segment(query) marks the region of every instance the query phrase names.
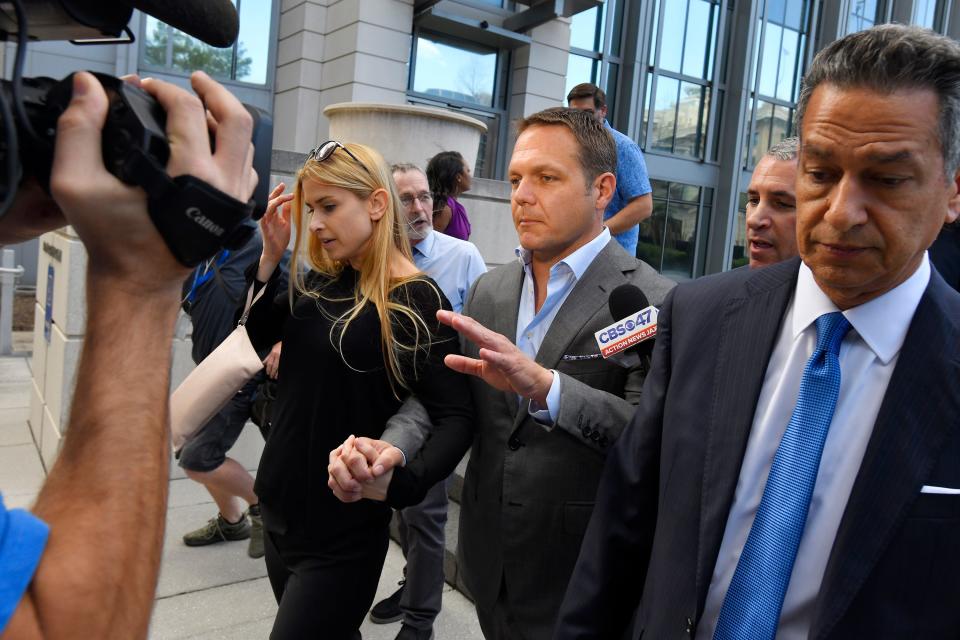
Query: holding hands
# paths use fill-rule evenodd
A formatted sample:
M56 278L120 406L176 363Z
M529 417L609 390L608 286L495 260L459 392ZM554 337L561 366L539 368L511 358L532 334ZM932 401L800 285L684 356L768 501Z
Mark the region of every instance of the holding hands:
M330 453L328 469L328 485L339 500L348 503L358 501L363 498L385 502L390 482L393 476L393 469L404 464L404 456L398 448L385 441L350 435L343 444Z

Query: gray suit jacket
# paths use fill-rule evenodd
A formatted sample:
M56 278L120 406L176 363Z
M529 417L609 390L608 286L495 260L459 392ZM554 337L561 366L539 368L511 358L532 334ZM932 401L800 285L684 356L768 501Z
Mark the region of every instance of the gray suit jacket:
M600 354L593 333L613 322L607 306L610 293L616 286L630 282L641 289L653 305L659 305L674 283L658 275L652 268L628 255L616 241L610 241L591 264L566 299L544 339L536 359L543 366L558 371L561 379L561 401L554 428L548 431L529 416L527 401L520 402L515 394L498 391L479 379L471 379L476 413L476 433L465 478L460 524L459 557L463 577L480 610L491 609L505 580L510 615L517 627L517 636L532 639L549 637L587 525L608 446L616 439L633 414L639 399L647 361L629 370L602 358L576 359L568 357ZM464 312L492 330L515 340L523 270L517 261L481 275L466 301ZM478 357L476 345L463 344L464 355Z

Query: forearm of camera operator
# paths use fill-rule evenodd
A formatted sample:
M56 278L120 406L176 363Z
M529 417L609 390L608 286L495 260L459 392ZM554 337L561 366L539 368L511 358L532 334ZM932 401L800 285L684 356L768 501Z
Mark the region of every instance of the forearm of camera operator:
M89 313L86 339L79 366L74 401L62 449L33 511L51 527L48 544L22 608L28 630L32 621L42 630L41 637L133 638L146 636L160 561L168 487L169 441L168 393L172 335L178 306L177 291L143 298L93 274L88 280ZM83 553L77 553L77 541L88 540Z

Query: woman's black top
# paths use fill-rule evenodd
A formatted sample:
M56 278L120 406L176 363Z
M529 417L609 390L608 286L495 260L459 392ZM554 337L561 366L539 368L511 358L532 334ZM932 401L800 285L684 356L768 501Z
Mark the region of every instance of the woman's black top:
M337 319L352 307L359 274L348 266L333 280L311 271L305 285L321 297L297 296L291 312L287 290L279 290L275 272L261 301L253 306L245 326L256 349L283 340L280 360L278 393L273 410L273 427L263 451L254 489L271 518L266 523L277 533L292 533L321 538L376 524L387 524L391 513L387 504L366 500L349 504L341 503L327 486L329 454L350 435L380 438L386 423L410 392L396 384L397 399L389 381L382 347L379 317L372 302L366 306L343 333L341 322L330 332ZM433 281L425 277L411 280L393 290L391 298L413 309L425 321L430 333L428 343L420 326L420 348L415 355L405 352L400 361L406 382L429 413L433 427L429 455L417 457L402 471L409 492L405 499L418 502L429 488L452 471L472 440L472 403L467 379L443 365L444 355L459 352L456 332L436 321L436 310L451 307ZM400 314L393 314L394 339L402 344L413 345L414 324ZM248 271L248 280L252 282L257 268L256 262Z

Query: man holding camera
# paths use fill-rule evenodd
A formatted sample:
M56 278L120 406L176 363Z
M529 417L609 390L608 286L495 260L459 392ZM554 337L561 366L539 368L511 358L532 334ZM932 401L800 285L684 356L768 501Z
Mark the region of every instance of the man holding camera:
M109 101L100 83L88 72L74 75L72 101L59 120L51 177L52 203L36 185L25 185L0 225L0 242L18 242L66 223L73 225L89 253L87 334L78 369L75 397L63 446L31 513L5 509L0 499L0 632L11 638L55 637L126 638L146 636L158 573L166 507L169 457L168 395L172 336L180 299L180 286L190 271L173 257L148 215L146 193L122 182L104 169L101 138ZM246 203L258 180L252 168L252 117L235 97L201 71L190 77L197 96L159 80L144 80L141 85L165 110L170 157L165 169L169 176L190 175L232 198ZM209 142L211 129L215 136L215 153Z

